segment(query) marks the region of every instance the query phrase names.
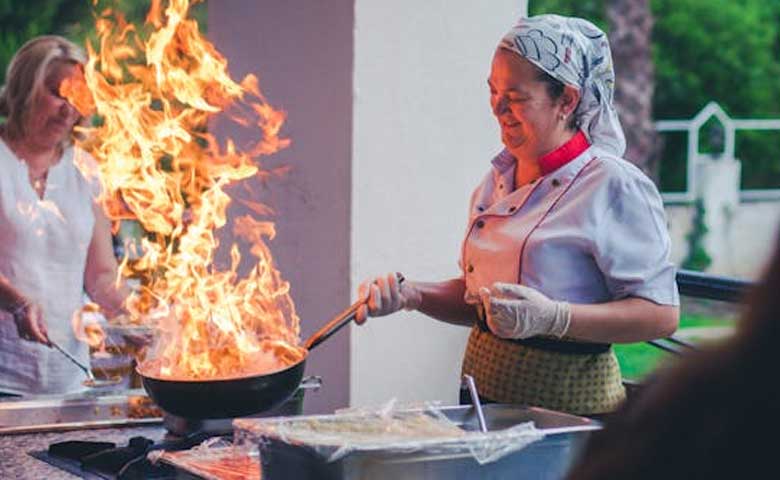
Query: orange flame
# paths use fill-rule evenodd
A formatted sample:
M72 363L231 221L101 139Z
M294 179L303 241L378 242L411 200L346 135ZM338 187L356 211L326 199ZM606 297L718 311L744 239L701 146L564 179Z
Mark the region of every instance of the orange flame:
M226 185L262 173L254 159L289 146L289 140L278 136L286 115L269 105L251 74L238 83L229 77L226 59L202 36L195 21L188 18L189 0L170 0L166 6L155 0L148 13L146 27L138 30L113 11L106 10L97 17L98 49L88 43L88 61L84 69L85 89L76 82L65 84L61 92L81 110L97 112L98 126L83 129L79 145L97 160L103 191L101 201L111 220L136 219L148 233L136 260L126 257L120 266L120 275L141 277L142 288L129 298L126 305L135 322L155 327L160 337L149 364L158 366L157 376L183 378L224 378L280 368L305 356L299 344L299 322L290 293L290 286L278 273L266 241L274 237L274 224L243 217L236 221L235 234L251 243L251 253L258 263L244 279L237 272L241 257L237 244L230 248L231 267L221 272L212 265L218 244L214 231L224 226L230 198L223 189ZM208 121L223 111L240 126L259 129L259 139L242 150L229 140L222 146L207 130ZM253 203L253 211L268 213L270 209Z
M81 310L74 312L71 321L73 330L75 335L78 340L85 343L94 349L100 352L105 352L105 345L106 335L99 323L99 318L95 315L100 309L95 303L87 303Z

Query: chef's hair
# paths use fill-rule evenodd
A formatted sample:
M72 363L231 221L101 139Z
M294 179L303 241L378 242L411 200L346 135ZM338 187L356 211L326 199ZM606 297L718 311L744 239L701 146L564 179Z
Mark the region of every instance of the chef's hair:
M563 95L565 88L565 84L547 73L543 70L532 63L529 62L534 70L536 71L536 80L544 83L549 97L553 100L557 100ZM566 128L571 131L578 131L582 122L582 114L578 112L579 108L575 108L572 113L568 118Z
M72 42L62 37L53 35L46 35L37 37L25 43L15 54L11 60L6 71L5 84L0 91L0 115L6 118L4 128L9 138L20 138L23 133L25 117L30 110L31 104L44 86L45 79L50 67L57 62L64 62L82 65L87 61L83 50Z

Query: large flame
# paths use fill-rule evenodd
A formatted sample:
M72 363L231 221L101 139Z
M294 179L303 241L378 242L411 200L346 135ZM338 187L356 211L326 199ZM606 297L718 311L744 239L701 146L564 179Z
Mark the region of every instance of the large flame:
M225 225L229 199L224 186L262 173L257 157L272 154L290 143L278 134L286 116L268 104L258 87L257 79L251 75L236 83L227 73L227 61L200 33L196 22L188 18L189 0L170 0L166 5L154 0L142 32L110 9L97 16L98 47L87 44L88 56L83 78L64 82L61 91L82 113L96 113L97 126L83 129L79 145L96 159L99 177L103 188L102 203L111 220L136 219L148 233L134 262L127 256L120 266L120 276L142 277L142 288L128 299L127 306L135 323L152 325L160 338L148 364L156 366L151 374L172 378L225 378L278 369L303 357L304 352L299 345L299 322L287 283L279 274L265 241L274 238L274 224L242 216L234 225L235 234L250 243L256 264L249 274L239 279L238 269L241 258L238 245L230 247L231 267L221 272L212 265L218 244L214 232ZM230 140L221 145L207 130L208 121L222 112L243 127L256 129L259 140L241 150ZM261 206L254 211L269 211Z

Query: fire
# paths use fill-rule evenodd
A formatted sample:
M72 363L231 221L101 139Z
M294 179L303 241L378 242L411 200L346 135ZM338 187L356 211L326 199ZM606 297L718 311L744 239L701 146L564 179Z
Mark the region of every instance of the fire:
M85 343L99 353L105 353L105 346L106 334L100 326L98 318L96 314L100 309L95 303L87 303L81 310L74 313L71 321L76 338L80 341Z
M144 29L137 29L116 12L107 9L97 16L98 47L87 44L88 58L82 78L63 83L61 91L82 113L95 112L98 125L80 129L79 145L95 159L102 188L101 203L112 220L136 219L147 233L133 262L127 255L120 266L120 277L140 276L142 287L126 301L134 323L155 327L158 339L147 364L155 366L153 376L190 379L225 378L275 370L302 359L304 351L299 345L299 322L290 293L290 286L278 272L266 242L275 236L274 224L246 216L235 221L234 233L251 245L250 252L257 264L241 279L238 272L242 257L237 243L230 247L231 266L221 271L213 266L218 243L215 232L226 224L226 211L231 200L224 190L226 185L269 172L261 170L257 158L287 147L290 140L279 136L286 115L268 104L252 74L237 83L228 75L226 59L202 36L195 21L188 18L189 0L170 0L166 5L156 0L151 5ZM208 122L221 114L258 133L258 140L242 149L230 140L221 145L207 130ZM255 204L253 211L267 213L269 208Z

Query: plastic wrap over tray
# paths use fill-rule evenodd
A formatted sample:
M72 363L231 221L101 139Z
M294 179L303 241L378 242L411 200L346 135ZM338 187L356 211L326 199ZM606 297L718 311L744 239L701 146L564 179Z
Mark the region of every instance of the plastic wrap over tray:
M236 445L219 437L214 437L191 449L179 451L154 451L149 454L149 459L153 462L162 461L206 480L236 480L257 479L261 478L260 464L257 449L246 445Z
M397 407L393 401L379 408L345 410L332 415L323 415L261 419L239 419L234 421L235 441L256 444L272 439L291 445L304 446L313 450L328 462L335 462L350 454L375 452L383 455L410 454L457 456L468 455L481 464L490 463L543 438L544 434L529 421L503 429L483 433L465 429L440 411L438 406L429 404L421 408Z

